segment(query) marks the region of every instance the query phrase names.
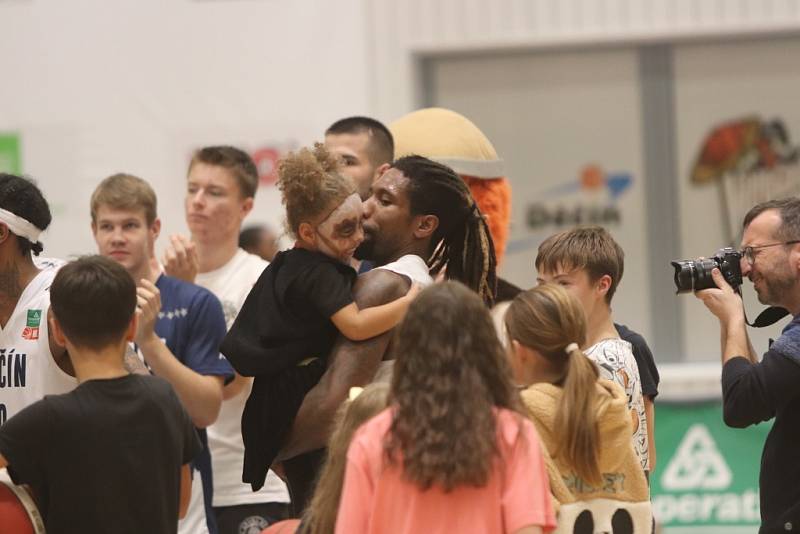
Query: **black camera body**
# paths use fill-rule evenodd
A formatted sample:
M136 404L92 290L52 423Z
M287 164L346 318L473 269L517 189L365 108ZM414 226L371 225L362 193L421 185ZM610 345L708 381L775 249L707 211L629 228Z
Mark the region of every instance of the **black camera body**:
M717 287L713 280L711 273L714 268L718 268L728 284L736 290L743 283L740 261L743 255L729 246L719 250L713 257L696 260L680 260L670 262L675 269L674 278L677 289L677 294Z

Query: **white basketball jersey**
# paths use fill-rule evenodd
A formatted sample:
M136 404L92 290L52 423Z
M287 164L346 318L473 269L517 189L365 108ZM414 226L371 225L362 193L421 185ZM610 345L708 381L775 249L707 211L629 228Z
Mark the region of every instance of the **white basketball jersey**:
M49 346L47 315L50 301L49 289L57 268L45 268L33 279L24 290L8 323L0 329L0 425L27 406L41 399L46 395L65 393L77 387L77 380L63 372L54 361Z

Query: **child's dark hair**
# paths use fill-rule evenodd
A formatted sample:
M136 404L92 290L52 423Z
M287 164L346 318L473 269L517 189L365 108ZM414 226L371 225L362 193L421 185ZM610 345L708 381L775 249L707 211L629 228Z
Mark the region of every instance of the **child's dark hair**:
M357 191L352 180L339 173L337 169L339 164L338 159L319 143L315 143L312 149L303 148L284 157L279 163L277 184L282 194L282 201L286 210L288 232L295 236L302 222L321 221L322 216L331 211L343 200Z
M97 350L108 346L121 340L134 314L137 301L136 286L130 274L118 263L102 256L97 255L82 257L62 267L56 275L50 289L52 311L67 338L75 345Z

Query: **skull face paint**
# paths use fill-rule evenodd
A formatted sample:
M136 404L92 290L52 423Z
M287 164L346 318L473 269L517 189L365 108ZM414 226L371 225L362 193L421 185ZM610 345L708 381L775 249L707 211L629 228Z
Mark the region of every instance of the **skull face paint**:
M348 197L328 215L328 217L317 226L316 231L319 237L318 247L321 252L344 263L349 264L355 250L364 238L362 223L363 211L362 203L358 194L354 193Z

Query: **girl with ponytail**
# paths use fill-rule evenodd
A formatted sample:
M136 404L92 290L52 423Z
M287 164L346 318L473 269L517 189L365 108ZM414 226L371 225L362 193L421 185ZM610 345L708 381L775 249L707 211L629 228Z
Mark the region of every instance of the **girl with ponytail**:
M563 288L555 284L542 284L517 296L511 304L505 316L511 362L516 382L525 387L521 395L546 449L551 488L555 498L560 504L558 531L570 532L588 517L595 522L595 531L632 532L650 532L651 519L648 484L631 442L631 419L624 390L615 383L600 379L597 367L579 348L586 340L586 319L580 303ZM629 522L631 529L601 528L596 523L617 517L616 521Z

